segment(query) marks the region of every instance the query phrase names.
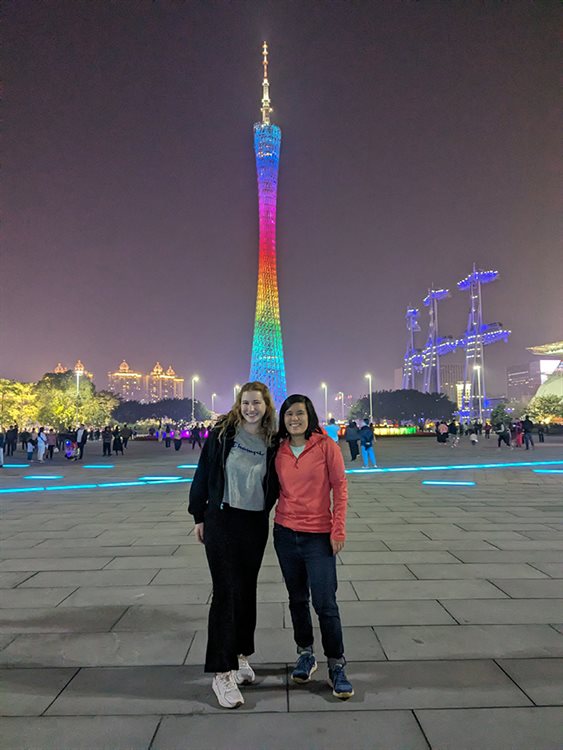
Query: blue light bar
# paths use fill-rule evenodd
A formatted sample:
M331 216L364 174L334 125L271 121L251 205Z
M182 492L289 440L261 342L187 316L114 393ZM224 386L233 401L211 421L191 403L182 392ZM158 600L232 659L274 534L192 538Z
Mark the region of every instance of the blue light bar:
M96 488L99 486L96 484L77 484L73 485L51 486L44 488L48 491L62 491L76 489Z
M24 488L10 488L0 489L0 494L15 493L36 492L45 490L47 488L41 487L26 487Z
M162 480L171 481L175 481L185 478L181 476L143 476L138 478L139 481L157 481Z
M459 470L480 469L513 468L552 465L559 465L563 464L563 460L555 460L553 461L537 461L523 462L501 463L475 464L455 465L448 465L413 467L395 467L383 468L361 469L346 469L345 474L376 473L395 473L425 471Z
M55 480L64 478L64 475L27 475L22 477L23 479L28 480Z
M424 485L449 486L475 486L477 482L471 481L441 481L425 480L421 482Z
M24 463L26 464L3 464L4 468L29 468L30 464L28 463Z
M109 464L86 464L82 466L82 468L87 469L111 469L115 468L115 465Z
M533 471L536 473L545 474L563 474L563 469L534 469Z
M175 468L190 469L196 469L198 465L196 464L182 464L180 465L179 465Z

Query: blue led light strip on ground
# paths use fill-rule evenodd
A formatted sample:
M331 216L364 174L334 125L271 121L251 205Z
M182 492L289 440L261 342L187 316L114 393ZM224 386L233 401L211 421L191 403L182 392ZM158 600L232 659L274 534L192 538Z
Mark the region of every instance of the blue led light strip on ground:
M180 465L179 465L175 468L188 469L195 469L197 468L197 464L182 464Z
M64 478L64 475L28 475L21 478L27 480L55 480Z
M423 485L446 486L475 486L477 482L471 481L441 481L425 480L421 482Z
M563 469L534 469L533 471L536 473L545 474L563 474Z
M183 478L179 479L160 479L153 481L139 481L110 482L94 484L84 484L41 487L9 488L0 489L0 494L6 494L28 492L57 491L89 489L114 488L132 486L146 487L163 484L170 485L182 483L190 483L194 480L190 478Z
M407 472L430 471L457 470L482 469L511 468L540 466L551 465L559 465L563 464L563 460L555 460L553 461L535 461L525 462L503 463L474 464L458 465L423 466L419 467L397 467L383 468L361 469L347 469L345 474L382 473L396 473Z

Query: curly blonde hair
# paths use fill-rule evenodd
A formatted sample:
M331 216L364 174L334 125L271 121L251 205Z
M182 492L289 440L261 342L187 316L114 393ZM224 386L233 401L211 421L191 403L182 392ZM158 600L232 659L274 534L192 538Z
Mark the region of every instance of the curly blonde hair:
M232 428L236 430L244 421L244 417L242 416L241 405L243 394L252 391L256 391L260 392L266 405L266 411L261 421L261 434L267 446L272 446L277 429L277 417L275 405L270 391L264 383L257 381L252 381L244 384L239 391L234 404L230 411L218 421L219 437L222 438L228 430Z

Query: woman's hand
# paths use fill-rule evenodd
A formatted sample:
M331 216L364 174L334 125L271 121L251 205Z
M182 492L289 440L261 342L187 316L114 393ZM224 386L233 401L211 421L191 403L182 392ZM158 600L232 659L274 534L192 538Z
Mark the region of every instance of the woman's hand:
M339 541L332 539L331 540L331 545L333 553L333 555L335 555L341 552L341 551L344 547L345 543L344 541Z
M202 522L200 523L196 523L194 527L196 539L201 543L204 543L204 523Z

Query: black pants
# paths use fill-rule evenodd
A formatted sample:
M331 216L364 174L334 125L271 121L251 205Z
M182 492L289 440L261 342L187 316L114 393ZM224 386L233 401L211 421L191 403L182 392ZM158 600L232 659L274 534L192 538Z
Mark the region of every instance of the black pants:
M256 600L257 582L268 534L268 513L239 510L224 506L222 510L211 506L205 514L204 529L205 548L213 584L213 592L208 624L208 638L205 667L205 672L225 672L238 668L238 654L249 656L254 652L254 634L256 626Z
M128 445L129 438L124 437L123 440L123 447L126 449Z
M194 437L191 439L192 449L194 451L196 442L197 442L199 448L203 447L202 446L201 441L199 437Z
M79 447L79 454L78 458L81 459L83 458L85 443L80 443L78 447Z
M54 450L55 445L48 445L47 448L48 459L53 460Z
M111 443L107 442L103 442L103 456L111 456Z
M357 457L359 454L358 440L349 440L348 443L350 451L351 460L354 461Z

